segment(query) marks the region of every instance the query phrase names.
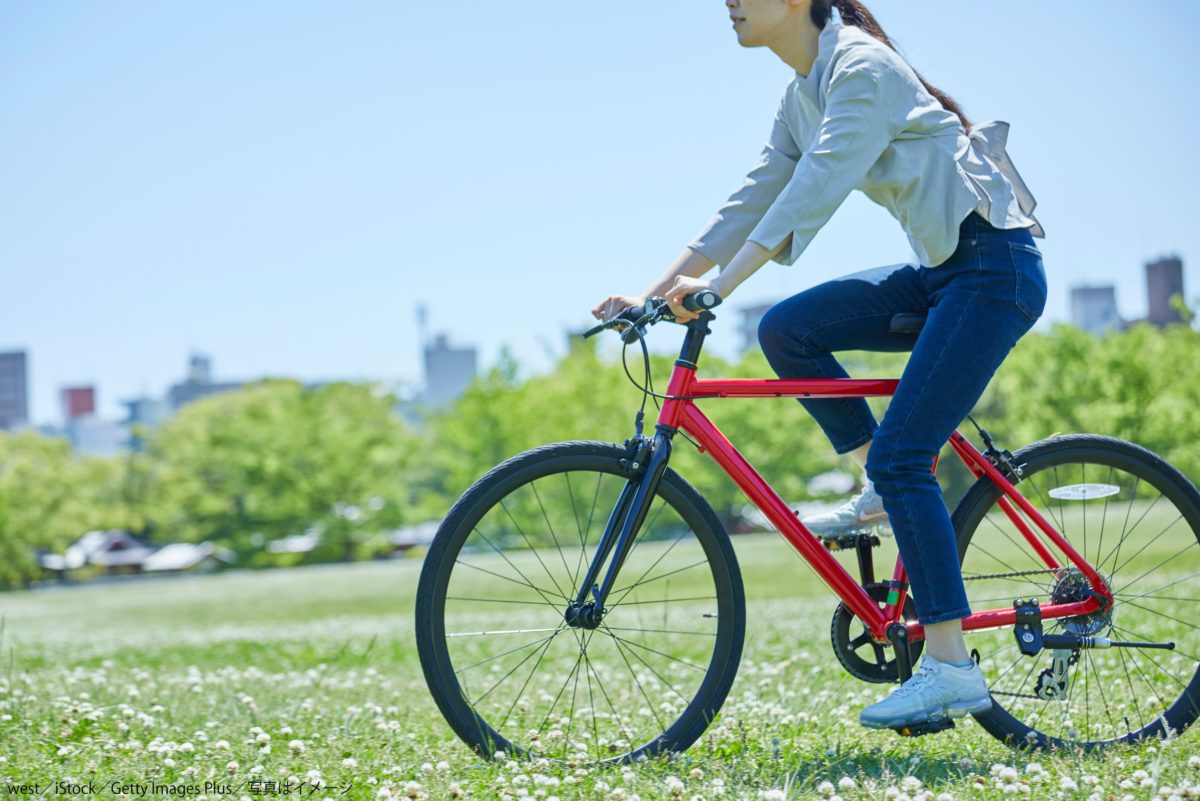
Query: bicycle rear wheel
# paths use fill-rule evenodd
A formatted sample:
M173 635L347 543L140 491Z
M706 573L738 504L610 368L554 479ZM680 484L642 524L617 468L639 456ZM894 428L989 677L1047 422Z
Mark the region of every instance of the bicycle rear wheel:
M743 589L732 546L711 508L686 481L669 469L665 472L634 545L620 571L598 628L571 628L564 618L629 473L619 463L628 453L607 443L569 442L542 447L511 458L477 481L451 509L426 558L418 587L416 631L421 663L432 695L455 733L482 755L537 756L569 762L621 761L691 746L716 715L733 682L742 648L745 620Z
M1094 748L1181 732L1200 715L1200 494L1186 478L1159 457L1131 443L1105 437L1078 435L1048 439L1019 450L1012 461L1023 473L1017 488L1100 574L1116 597L1111 611L1044 622L1044 632L1142 642L1175 642L1174 651L1115 647L1056 652L1046 649L1033 658L1020 654L1011 628L969 634L969 644L978 650L995 706L975 718L993 735L1017 747ZM1019 598L1039 598L1042 604L1083 600L1089 584L1075 567L1047 570L997 503L1001 492L985 477L969 491L953 514L968 597L974 610L997 608Z

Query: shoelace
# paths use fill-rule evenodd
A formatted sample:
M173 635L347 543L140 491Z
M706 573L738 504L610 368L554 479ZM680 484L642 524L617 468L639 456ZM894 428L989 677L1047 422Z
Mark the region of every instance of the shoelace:
M922 662L921 666L908 682L905 683L892 694L893 697L900 697L914 693L931 682L935 676L935 671L931 664L926 662Z
M863 499L869 494L874 493L873 485L868 482L862 488L859 493L856 494L847 502L846 506L856 510Z

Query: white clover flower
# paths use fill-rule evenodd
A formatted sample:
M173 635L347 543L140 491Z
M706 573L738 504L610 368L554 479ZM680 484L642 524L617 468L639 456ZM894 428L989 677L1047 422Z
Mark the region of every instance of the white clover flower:
M356 759L352 757L348 757L342 760L342 766L345 768L353 768L358 766L358 763Z
M443 760L436 763L435 769L440 772L448 770L450 766L448 762Z
M947 792L944 792L937 796L937 801L954 801L953 795Z
M260 732L255 736L255 741L260 744L265 744L271 742L271 737L268 733L264 732Z
M786 795L784 791L779 789L773 789L764 791L762 796L765 801L786 801Z
M914 776L909 775L904 777L899 786L908 793L911 794L922 788L922 781Z
M229 742L223 739L213 742L213 748L220 750L229 750L230 746Z
M232 774L237 772L239 768L239 763L235 761L231 761L227 763L226 768L229 773Z
M418 783L414 781L411 781L406 783L404 790L405 794L408 798L417 798L421 795L422 786Z
M826 797L833 795L835 788L832 782L826 780L819 784L816 789L819 794Z
M289 742L288 746L291 751L297 754L302 753L306 750L306 745L302 740L294 739Z
M838 789L839 789L845 792L853 789L856 787L856 783L854 779L848 776L842 776L838 783Z
M1060 789L1067 791L1073 791L1078 790L1078 785L1074 780L1069 777L1063 777L1060 782Z
M1188 766L1193 769L1200 769L1200 755L1194 755L1189 758L1188 762Z

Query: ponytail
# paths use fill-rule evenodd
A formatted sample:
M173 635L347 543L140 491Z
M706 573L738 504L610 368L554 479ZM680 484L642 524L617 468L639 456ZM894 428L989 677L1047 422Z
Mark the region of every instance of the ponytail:
M895 47L874 16L859 0L812 0L810 16L814 24L819 28L823 28L831 16L833 6L837 7L845 23L857 27L895 51ZM914 73L928 92L940 102L942 106L957 116L965 130L970 130L970 122L957 102L951 97L930 84L914 70Z

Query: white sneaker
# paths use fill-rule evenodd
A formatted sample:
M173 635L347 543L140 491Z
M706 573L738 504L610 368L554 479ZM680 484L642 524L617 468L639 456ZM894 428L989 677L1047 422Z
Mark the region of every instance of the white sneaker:
M874 527L880 528L881 533L890 533L887 515L883 508L882 498L874 491L873 485L869 480L864 483L862 490L839 508L832 511L808 516L801 519L802 524L815 534L824 539L835 539L839 536Z
M861 725L872 728L894 728L948 717L954 718L985 711L991 707L992 701L981 669L975 664L964 668L942 662L927 654L922 657L920 666L910 679L886 698L862 710L859 717Z

